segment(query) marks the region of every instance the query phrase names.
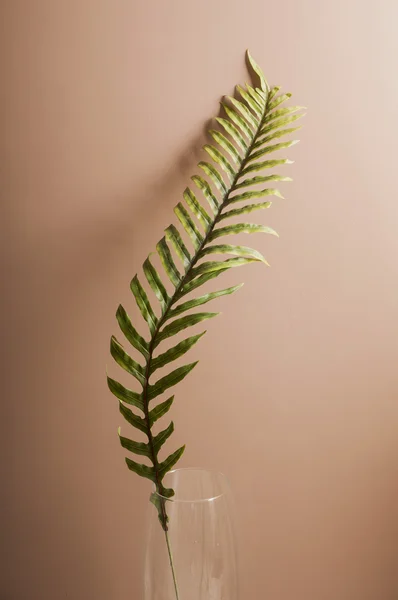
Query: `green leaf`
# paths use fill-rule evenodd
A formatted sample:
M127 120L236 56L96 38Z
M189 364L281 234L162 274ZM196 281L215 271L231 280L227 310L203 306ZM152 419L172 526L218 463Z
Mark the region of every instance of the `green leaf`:
M116 362L120 366L127 372L135 377L139 382L143 386L145 382L144 369L141 365L131 358L125 351L121 344L117 340L113 335L110 342L110 351L112 356Z
M188 350L196 344L196 343L206 332L201 333L190 337L182 341L162 354L152 359L151 364L150 372L151 374L156 370L163 367L167 364L179 358L185 354Z
M199 176L195 175L190 178L195 184L202 192L209 205L213 212L213 213L217 213L219 204L217 199L212 192L211 188L206 180Z
M137 442L133 441L128 438L121 436L120 432L121 430L119 426L118 433L120 442L123 447L129 451L139 455L142 455L151 458L151 454L150 449L147 443Z
M163 310L165 309L169 300L170 299L157 271L153 266L150 261L148 256L143 265L143 270L147 280L151 288L155 294Z
M243 284L242 284L227 288L219 291L206 294L198 298L187 301L179 305L174 309L170 310L170 318L175 317L191 309L204 304L218 297L231 294L241 288ZM202 332L204 333L192 337L200 337L207 332ZM257 254L261 256L258 252ZM211 248L210 246L207 248Z
M271 102L270 101L267 108L269 112L285 101L289 99L292 95L291 93L286 93L282 95L281 95Z
M203 237L192 220L190 216L186 210L181 203L178 203L174 210L175 213L187 233L191 239L193 245L196 251L198 249L203 241Z
M280 117L287 115L289 115L305 108L304 106L290 106L292 107L288 107L275 110L270 113L264 118L263 123L266 124ZM264 126L261 130L261 132L264 132Z
M279 130L274 133L267 136L261 138L254 144L253 148L257 148L262 146L266 143L275 139L277 139L301 129L301 126L298 127L290 128Z
M266 134L274 130L284 126L293 122L305 116L306 113L302 113L300 114L296 114L289 117L278 119L272 122L268 125L262 128L261 131L262 134ZM261 139L260 137L259 140Z
M212 136L215 141L230 155L237 164L240 164L241 160L240 156L235 147L231 143L223 134L216 130L209 130L209 132Z
M246 106L241 102L232 97L227 97L231 103L241 114L245 121L255 129L259 128L258 127L259 121L258 117L254 117L254 116Z
M209 163L204 161L199 161L198 165L212 180L218 189L224 194L227 192L227 188L222 177L218 171L214 166Z
M174 321L165 327L158 335L155 343L155 347L162 341L167 338L177 334L177 333L204 320L217 316L218 313L210 313L207 312L203 313L197 313L182 317Z
M184 198L192 212L201 224L206 232L208 228L212 222L212 220L206 211L201 205L192 191L187 187L183 194Z
M152 427L155 422L169 411L172 405L175 396L173 396L159 404L150 411L148 416L149 420L150 427Z
M156 482L155 472L153 467L149 467L145 465L136 462L128 458L124 458L129 469L142 477L149 479L154 482Z
M270 196L275 196L283 199L282 194L275 188L265 188L261 190L249 191L230 197L227 205L242 201L248 201L246 200ZM260 177L256 179L261 179ZM259 183L258 181L255 183ZM222 216L219 218L223 218Z
M234 110L228 106L228 104L222 102L221 104L223 107L227 115L230 119L247 137L251 142L254 136L253 132L241 116Z
M258 105L260 108L261 112L263 112L265 108L266 103L263 97L261 97L260 93L259 95L253 87L246 83L246 87L249 93L249 94Z
M241 173L241 177L251 172L255 172L264 169L284 164L292 164L295 162L288 159L276 159L274 160L269 160L262 162L258 162L248 165Z
M144 405L142 399L142 395L129 389L125 387L115 380L107 376L107 381L109 389L118 399L143 411L144 411Z
M173 371L159 380L154 384L148 386L147 397L149 401L160 395L165 391L170 388L182 381L186 376L190 372L191 372L198 362L197 360L196 362L185 365L178 368Z
M274 235L279 237L277 233L271 228L267 226L245 223L241 223L223 227L218 229L213 230L212 234L209 237L209 242L210 242L219 237L232 234L245 233L256 233L260 232Z
M176 253L180 259L185 269L190 265L191 256L186 246L183 241L179 232L174 225L170 225L165 231L166 235L166 239L172 244Z
M168 530L168 526L169 518L167 514L164 514L165 510L164 505L160 496L159 497L159 493L164 497L164 492L163 494L160 489L159 492L153 492L150 497L150 501L155 507L157 509L159 522L166 533Z
M244 207L232 210L226 212L221 215L220 220L223 220L227 218L239 216L259 209L265 209L270 207L272 203L270 202L264 202L262 203L252 204L244 206Z
M231 137L235 142L243 151L247 151L248 147L247 144L237 128L229 120L219 117L215 119L224 129Z
M146 321L149 327L151 334L155 331L158 320L154 313L149 301L147 295L145 291L142 287L138 279L137 274L133 279L130 284L131 289L133 293L138 307L143 317Z
M129 424L138 429L146 434L148 433L147 425L145 419L141 418L136 415L129 409L122 404L122 402L119 402L119 411Z
M256 73L260 80L261 89L265 92L268 93L269 89L269 86L264 76L264 74L262 70L252 57L249 51L247 51L247 56L251 66L254 72Z
M298 140L291 140L291 141L279 143L272 145L267 146L264 148L255 152L251 155L250 156L248 160L250 161L255 160L263 156L264 155L271 153L278 150L290 147L298 143L300 141Z
M248 263L253 262L258 262L258 260L254 258L248 257L241 257L237 258L233 258L222 261L208 261L201 264L193 269L192 270L190 275L190 279L193 279L198 276L206 273L216 271L228 269L235 267L241 266Z
M256 87L255 90L261 97L266 103L268 96L266 92L265 92L260 88Z
M263 110L256 100L252 97L252 95L245 90L239 85L238 84L237 89L238 91L241 96L246 102L254 112L256 116L261 118L262 116ZM254 93L256 92L253 89Z
M210 280L216 278L224 272L229 269L223 269L221 270L204 274L189 282L185 284L179 294L179 298L184 296L201 286Z
M181 457L185 449L185 445L184 445L169 456L166 460L161 463L160 462L159 475L162 480L163 479L166 473L171 470Z
M268 97L268 101L269 103L278 92L280 89L280 87L278 86L274 86L270 91Z
M156 246L159 256L165 271L173 285L176 287L180 284L181 276L175 264L165 238L163 237Z
M149 347L148 343L136 330L133 326L130 319L122 305L119 305L116 313L116 317L121 330L131 345L142 354L146 358L150 357L148 351Z
M162 483L159 487L160 489L160 493L162 496L166 498L170 498L174 496L175 494L174 490L164 487Z
M160 450L163 445L174 431L174 424L172 421L169 426L164 430L157 434L153 439L153 445L155 453L158 454Z
M267 265L269 264L265 259L261 253L256 250L249 247L244 246L228 245L225 244L221 245L215 245L207 246L203 254L215 254L219 253L224 254L226 253L235 255L242 256L252 257L262 262ZM228 288L233 290L237 289L242 286L236 286L236 288Z
M212 129L210 133L215 145L205 145L204 149L213 160L199 163L203 177L195 175L191 178L201 194L192 186L185 189L183 197L174 210L183 228L171 224L156 247L164 269L174 288L168 282L149 254L142 267L147 281L144 289L136 275L130 285L140 311L150 330L151 336L149 342L137 332L123 308L119 307L117 317L122 331L130 343L145 359L145 366L139 358L138 363L115 337L111 337L111 354L120 366L139 381L143 389L140 395L108 377L108 387L119 400L119 410L128 423L144 433L148 439L144 443L119 435L121 445L130 452L147 457L151 466L125 459L129 469L154 482L158 498L153 493L151 499L157 508L163 529L167 531L167 514L162 497L171 497L174 492L163 485L162 479L181 457L184 447L178 449L160 463L158 457L159 451L175 430L172 422L156 435L151 428L171 407L174 396L157 404L158 397L185 378L197 363L193 362L176 368L157 380L157 370L166 367L187 354L205 332L163 346L168 349L154 356L157 347L164 341L218 314L208 312L190 313L195 309L218 297L231 294L242 286L235 286L194 297L197 290L231 268L258 261L268 264L261 253L249 247L213 242L220 237L232 234L261 232L278 235L269 227L252 223L240 223L224 226L225 221L270 206L268 200L250 204L249 199L281 194L273 188L247 190L243 188L272 181L286 181L291 179L278 175L247 177L248 173L292 162L284 159L261 161L263 155L294 145L292 141L280 143L279 139L294 130L281 127L301 117L299 107L279 108L280 103L290 95L277 96L278 87L270 89L259 66L248 53L249 63L260 79L261 88L254 86L236 86L239 95L223 102L227 118L216 118L223 131ZM152 293L157 297L152 309L150 301ZM187 242L185 232L193 243L193 249ZM231 210L229 205L234 203L239 207ZM140 410L143 418L134 413ZM155 406L149 410L151 400ZM219 254L233 257L214 256Z
M282 181L289 182L293 180L289 177L282 176L275 174L267 176L257 176L252 178L246 179L240 183L235 185L233 189L238 189L272 181ZM231 197L230 200L234 200ZM279 194L274 194L277 195Z
M232 166L226 158L212 145L206 144L203 148L210 156L214 161L218 163L225 172L229 175L232 180L235 176L235 172Z

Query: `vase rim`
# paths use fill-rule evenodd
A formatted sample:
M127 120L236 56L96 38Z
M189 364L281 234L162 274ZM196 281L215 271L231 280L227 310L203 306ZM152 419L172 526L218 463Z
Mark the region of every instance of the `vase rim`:
M208 497L202 498L192 498L194 499L173 497L169 498L158 493L155 489L153 493L160 498L170 503L201 503L214 502L227 494L230 490L230 486L228 477L220 471L214 469L210 469L202 467L183 467L181 468L174 469L167 473L166 477L178 473L193 471L207 473L219 479L222 483L225 489Z

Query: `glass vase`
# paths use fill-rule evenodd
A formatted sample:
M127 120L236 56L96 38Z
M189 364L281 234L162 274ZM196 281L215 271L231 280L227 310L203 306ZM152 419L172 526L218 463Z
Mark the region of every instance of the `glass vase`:
M156 508L151 504L148 513L146 558L145 563L144 596L145 600L237 600L238 596L236 549L232 515L232 498L228 480L223 474L202 469L177 469L167 474L163 483L175 491L175 495L169 499L156 494L155 500L162 503L168 517L167 531L162 527Z

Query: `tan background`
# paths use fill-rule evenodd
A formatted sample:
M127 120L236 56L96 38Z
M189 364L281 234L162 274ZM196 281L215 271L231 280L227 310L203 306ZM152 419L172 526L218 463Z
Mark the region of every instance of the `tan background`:
M141 598L141 569L148 484L127 472L115 432L122 419L104 381L110 332L116 332L114 312L120 300L132 307L128 283L160 236L201 154L206 120L217 113L220 96L247 79L243 51L249 46L272 82L294 92L296 102L310 107L300 145L292 149L294 183L284 188L288 200L275 202L265 221L280 231L280 240L257 237L257 245L272 263L271 269L252 266L227 276L223 281L247 283L240 293L219 303L223 313L193 353L202 363L180 388L174 412L177 430L173 442L188 442L183 465L202 465L222 470L230 476L237 500L242 600L395 600L398 596L398 380L397 376L398 224L396 169L398 118L396 2L290 0L280 3L260 0L220 1L10 0L2 3L2 175L3 357L2 478L3 514L0 599L5 600L123 600Z

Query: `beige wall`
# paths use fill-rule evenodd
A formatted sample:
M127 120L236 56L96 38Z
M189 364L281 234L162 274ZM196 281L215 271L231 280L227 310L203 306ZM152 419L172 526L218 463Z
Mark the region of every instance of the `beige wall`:
M247 79L243 51L249 46L272 82L294 92L296 102L310 107L300 145L292 149L294 184L285 190L288 200L275 202L266 220L280 232L280 240L257 237L256 243L273 265L268 271L256 266L228 275L223 281L247 283L239 294L219 303L224 315L209 325L209 333L194 352L202 363L179 389L174 414L177 429L174 442L188 442L183 465L203 465L229 473L237 499L243 600L395 600L398 596L398 380L397 376L398 224L396 165L398 129L397 2L289 0L285 2L206 0L140 2L107 0L7 0L2 3L2 175L3 353L2 484L4 498L0 598L6 600L123 600L141 598L140 575L148 485L127 471L115 432L120 421L116 403L105 388L109 333L116 331L114 312L120 300L132 307L128 283L163 231L200 155L205 121L217 113L220 96Z

